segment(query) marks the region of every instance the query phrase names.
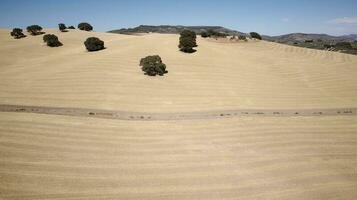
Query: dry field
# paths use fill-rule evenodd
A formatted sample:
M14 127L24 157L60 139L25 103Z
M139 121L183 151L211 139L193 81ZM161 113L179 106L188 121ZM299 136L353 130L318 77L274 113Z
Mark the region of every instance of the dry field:
M196 111L245 108L313 108L357 107L357 56L337 53L312 50L265 42L228 44L211 42L199 39L197 53L190 55L178 52L178 35L165 35L155 34L143 36L131 36L103 33L91 33L76 31L65 33L50 30L58 36L65 46L58 48L48 48L42 41L42 36L32 36L19 40L12 39L7 31L1 30L0 35L1 40L0 55L0 104L8 104L96 108L114 110L158 112ZM159 54L168 67L169 75L155 78L144 76L138 65L141 58L153 54ZM87 53L82 42L91 35L97 36L106 42L107 49L99 52Z
M227 118L207 118L147 121L91 118L84 116L60 116L49 114L0 112L0 199L9 200L58 200L167 199L187 200L254 199L357 199L357 116L324 115L308 116L239 116ZM192 113L242 109L299 110L321 110L343 108L357 109L357 56L299 48L266 42L220 43L199 38L197 52L191 55L178 52L178 36L157 34L134 36L72 30L64 34L56 30L45 30L57 35L64 46L57 48L46 47L42 42L42 36L30 36L16 41L9 36L9 30L1 29L0 36L0 104L92 109L172 115L182 112ZM140 58L158 53L168 67L169 73L162 77L145 77L138 66ZM107 49L92 53L87 53L82 42L89 36L96 36L105 41Z

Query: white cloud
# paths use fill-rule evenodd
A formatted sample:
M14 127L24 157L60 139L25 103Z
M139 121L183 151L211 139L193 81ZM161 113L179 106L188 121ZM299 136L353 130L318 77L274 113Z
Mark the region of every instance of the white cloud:
M337 24L357 24L357 17L342 17L344 18L339 18L333 19L329 21L328 22L328 23Z

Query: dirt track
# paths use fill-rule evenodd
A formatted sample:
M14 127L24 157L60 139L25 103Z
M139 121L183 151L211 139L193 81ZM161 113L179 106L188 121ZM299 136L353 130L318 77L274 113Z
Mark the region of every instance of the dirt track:
M357 108L342 108L320 109L299 109L295 110L291 109L287 109L283 110L279 109L274 110L272 109L247 109L225 110L194 112L170 113L127 112L123 111L108 110L77 108L51 107L30 106L18 105L0 105L0 112L8 112L31 113L57 115L102 118L108 119L131 120L140 121L147 120L145 121L166 120L181 120L202 119L223 118L227 118L247 116L279 116L283 117L296 116L325 116L348 115L357 115Z

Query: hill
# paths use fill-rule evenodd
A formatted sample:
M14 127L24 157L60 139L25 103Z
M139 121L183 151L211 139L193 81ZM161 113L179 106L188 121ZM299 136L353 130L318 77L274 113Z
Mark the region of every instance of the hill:
M302 47L314 49L334 51L338 51L344 53L353 54L357 54L357 46L356 35L334 36L323 34L294 33L284 35L276 36L271 36L263 35L263 39L267 41L275 42ZM199 34L204 31L211 30L229 35L244 35L249 36L249 34L226 28L219 26L174 26L166 25L156 26L144 25L140 25L140 26L133 28L113 30L108 32L111 33L127 34L150 33L173 34L177 34L186 29L191 30ZM353 49L342 47L344 48L330 48L340 42L348 42L352 44Z
M231 35L244 34L244 33L226 28L219 26L178 26L164 25L156 26L144 25L140 25L140 26L133 28L114 30L108 32L111 33L129 34L142 33L152 33L173 34L177 34L181 32L186 29L196 32L199 35L202 31L213 30L217 32L223 33Z
M65 33L52 29L43 30L48 33L56 34L64 46L52 49L43 43L42 36L30 36L16 40L10 37L9 30L0 29L0 199L12 200L21 199L31 200L48 199L98 200L113 199L184 199L188 200L245 199L348 199L357 196L357 173L355 167L357 163L357 108L357 56L290 46L264 41L224 43L198 37L197 53L186 54L179 51L177 46L179 38L178 34L155 34L129 35L71 30ZM139 65L140 58L157 54L161 56L169 72L163 77L151 77L143 75ZM87 37L97 37L104 41L106 49L96 52L87 52L83 43ZM14 110L8 110L9 104L14 105ZM327 113L332 110L341 112Z
M297 33L288 34L279 36L263 36L263 39L269 41L301 47L323 50L334 51L338 51L344 53L353 54L357 54L357 42L355 39L354 35L338 36L332 36L325 34L315 34ZM351 48L345 45L340 45L337 43L346 43L346 42L351 44ZM339 46L338 48L335 46Z
M125 35L106 33L86 32L75 30L63 34L53 30L46 31L58 35L64 46L59 48L48 48L42 43L42 36L13 40L4 29L1 33L2 43L1 51L2 58L0 62L2 66L0 93L5 94L12 87L11 93L0 99L0 103L97 108L137 111L183 111L240 108L304 108L357 106L357 94L354 89L356 84L356 72L350 67L356 64L357 57L337 53L302 49L263 41L232 44L218 43L198 37L198 52L189 56L179 52L177 46L179 36L174 34L150 34L142 36ZM165 77L151 79L142 75L139 65L140 59L148 55L160 55L168 67L169 74ZM103 40L107 49L96 53L87 53L83 43L88 36L96 36ZM349 73L335 73L342 69L349 70ZM282 75L291 73L293 77ZM329 98L337 94L337 98ZM137 99L137 94L143 95ZM329 78L333 76L333 83ZM20 57L17 52L22 52ZM290 59L282 59L283 56Z
M357 40L357 34L352 34L348 35L345 35L342 37L347 38L348 38L352 40Z
M303 42L307 40L321 40L327 42L342 42L346 41L349 42L353 42L354 40L353 35L349 36L333 36L325 34L316 34L298 33L293 33L284 35L276 36L263 36L264 39L270 41L274 41L282 43L299 42Z

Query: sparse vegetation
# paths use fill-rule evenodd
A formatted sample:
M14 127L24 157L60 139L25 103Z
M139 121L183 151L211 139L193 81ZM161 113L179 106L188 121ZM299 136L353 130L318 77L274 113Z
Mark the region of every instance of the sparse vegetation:
M324 48L326 49L330 49L334 47L334 45L328 44L324 44Z
M52 35L50 34L45 34L43 37L43 41L46 43L50 37Z
M247 39L245 35L239 35L238 38L240 40L247 41Z
M59 29L61 32L66 32L67 27L66 26L65 24L61 23L59 25L58 23Z
M179 45L180 51L187 53L192 53L196 51L192 48L197 47L196 38L196 33L192 31L188 30L185 30L181 32L179 41Z
M36 35L40 35L45 33L41 31L44 29L40 26L38 25L30 25L32 26L28 26L27 29L27 30L30 34L35 36Z
M339 42L334 45L334 46L336 49L337 50L348 50L353 49L353 48L350 42Z
M228 35L229 34L219 32L212 29L209 29L209 30L201 32L201 36L205 38L210 37L218 38L219 37L227 37Z
M104 41L103 41L98 38L94 37L89 37L91 38L87 38L87 39L84 43L85 46L88 51L97 51L101 50L105 48L104 45Z
M260 34L255 32L251 32L250 35L251 37L259 40L262 40L262 38Z
M209 37L209 36L208 32L204 31L202 32L201 33L201 37L205 38Z
M14 28L10 34L10 35L16 39L18 39L26 37L27 36L23 34L23 30L19 28Z
M92 31L93 29L93 28L89 23L83 22L78 25L78 29L86 31Z
M43 36L43 41L48 45L46 46L53 47L58 47L63 45L59 40L57 36L53 34L47 34Z
M154 76L158 75L162 76L166 73L168 73L168 71L166 71L166 66L162 61L161 57L157 55L153 55L155 56L148 56L140 60L140 66L142 66L142 71L144 71L146 76L147 75L150 76Z

